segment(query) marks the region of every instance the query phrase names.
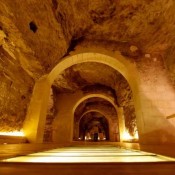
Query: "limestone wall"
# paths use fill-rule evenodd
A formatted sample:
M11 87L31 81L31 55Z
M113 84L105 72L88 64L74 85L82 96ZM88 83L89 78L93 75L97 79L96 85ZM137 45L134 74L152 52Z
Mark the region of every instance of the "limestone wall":
M18 62L18 61L13 58L0 46L0 131L10 131L21 130L23 125L24 120L26 115L28 106L33 89L34 82L32 78L21 68Z
M140 140L144 143L161 143L159 142L166 143L175 143L175 124L173 120L171 121L166 118L175 113L175 91L170 81L162 60L161 58L155 58L143 57L141 62L138 63L138 68L140 75L141 79L139 97L140 95L141 110L141 114L143 121L144 125L144 129Z

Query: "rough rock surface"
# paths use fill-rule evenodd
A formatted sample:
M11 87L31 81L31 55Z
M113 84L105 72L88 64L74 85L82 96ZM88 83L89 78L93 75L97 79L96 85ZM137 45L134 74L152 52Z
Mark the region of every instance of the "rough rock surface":
M175 37L174 33L175 29L175 0L163 0L159 1L153 0L142 0L138 1L134 0L124 0L120 1L112 0L86 0L88 1L79 0L20 0L0 0L0 87L1 91L0 96L0 126L1 130L13 130L20 129L24 120L32 92L34 81L46 74L62 59L80 46L85 47L89 44L94 43L94 48L100 43L101 47L113 51L120 50L122 54L135 63L139 65L139 59L146 58L142 55L150 55L149 60L161 59L172 81L170 82L175 86ZM91 65L87 64L86 66L79 65L64 72L64 79L59 80L55 86L62 83L62 89L71 91L76 89L83 88L87 85L97 85L101 84L108 87L113 90L116 94L119 105L124 107L127 118L133 118L129 121L134 121L134 116L129 117L130 111L133 111L132 97L129 89L123 85L124 89L115 84L116 73L109 74L110 69L105 69L106 74L99 74L100 66ZM144 70L144 60L143 61L142 67Z
M34 82L23 69L22 69L17 60L14 59L5 52L1 46L0 48L0 79L1 77L0 84L0 129L1 131L5 131L20 130L22 127L25 117L28 105L31 95L34 83Z

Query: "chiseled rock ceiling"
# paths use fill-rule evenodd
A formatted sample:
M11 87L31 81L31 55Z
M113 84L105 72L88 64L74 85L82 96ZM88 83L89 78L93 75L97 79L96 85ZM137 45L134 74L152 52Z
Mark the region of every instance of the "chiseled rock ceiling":
M64 55L69 54L69 51L82 40L98 40L107 42L114 42L119 44L123 43L122 47L133 44L137 46L141 53L159 54L164 56L167 63L175 63L174 54L173 55L174 49L175 14L174 12L175 4L174 0L163 0L159 1L153 0L142 0L138 1L132 0L89 0L85 1L81 0L25 0L12 0L1 0L0 3L0 31L1 40L4 38L3 44L7 51L13 53L17 58L21 57L19 61L23 64L24 69L28 69L32 76L36 77L50 70ZM169 69L173 71L173 69L172 65L167 65ZM29 64L24 65L24 61ZM20 57L18 53L22 54Z
M60 74L54 82L54 86L56 86L58 90L58 91L62 92L66 91L69 92L73 92L77 90L81 90L86 89L87 86L91 86L95 84L101 85L115 89L118 85L119 82L124 79L121 74L120 74L116 71L108 66L104 65L105 64L93 63L82 63L70 67Z
M81 90L85 93L103 93L108 95L106 96L112 96L112 99L113 97L116 104L116 105L121 106L127 106L133 104L132 97L132 93L130 88L129 85L125 79L120 73L106 65L97 63L80 63L82 64L75 65L67 69L59 75L58 76L53 85L58 90L56 91L60 93L65 92L74 92L77 90Z
M134 0L43 0L0 0L0 72L1 78L0 88L3 93L0 97L1 108L1 123L4 130L10 128L8 120L15 121L17 130L21 127L26 113L26 107L29 103L34 81L51 70L59 61L72 52L76 52L79 47L86 47L92 44L94 48L97 45L102 48L113 51L118 50L129 59L136 62L147 53L151 55L151 58L163 58L173 82L175 82L175 12L174 14L175 4L174 0L142 0L138 1ZM57 81L59 91L66 90L72 90L85 88L83 84L90 85L95 84L107 86L115 90L118 74L109 68L105 68L105 73L99 70L105 65L80 64L64 71L58 78L62 80L62 85ZM125 103L122 97L120 104ZM129 106L128 102L127 104L120 106ZM21 106L18 110L16 106ZM7 106L11 109L9 112ZM129 95L126 99L130 99ZM16 104L13 108L12 104Z

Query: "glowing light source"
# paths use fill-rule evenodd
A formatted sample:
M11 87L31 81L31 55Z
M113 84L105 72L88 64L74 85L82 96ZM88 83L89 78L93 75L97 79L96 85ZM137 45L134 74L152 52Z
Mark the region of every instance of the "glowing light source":
M123 140L138 140L139 139L138 135L138 131L135 132L134 136L131 136L127 130L126 130L123 135Z
M134 139L139 139L138 131L136 131L134 135Z
M128 131L125 131L123 135L123 140L132 140L133 138L129 133Z
M24 135L23 131L12 131L10 132L0 132L0 135L3 136L22 136L20 137L24 136Z

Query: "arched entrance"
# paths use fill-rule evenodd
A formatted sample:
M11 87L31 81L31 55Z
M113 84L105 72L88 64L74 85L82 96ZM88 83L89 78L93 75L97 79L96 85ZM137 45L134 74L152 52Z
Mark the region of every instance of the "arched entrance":
M78 130L82 116L86 115L87 113L94 112L100 113L105 116L108 121L109 125L109 129L110 141L119 141L123 139L123 134L125 128L124 117L122 112L122 108L117 107L117 111L116 109L116 105L109 96L100 94L87 94L78 99L76 103L74 103L73 112L73 116L74 120L73 125L74 125L73 130L73 140L78 140L79 138L79 130ZM96 99L97 97L102 100L103 99L105 103L104 105L98 105L98 102L94 101L94 98ZM91 101L91 103L92 104L86 107L85 104L87 101ZM81 110L83 112L80 112L80 108ZM84 106L82 109L82 105ZM92 103L93 100L94 102Z
M108 121L104 115L98 112L96 112L92 111L94 112L89 112L83 115L81 119L80 118L79 127L79 140L93 141L97 141L94 137L95 132L95 128L97 128L98 138L99 141L108 140L110 140L109 133L109 126Z
M39 80L36 82L28 111L26 119L24 123L24 127L23 128L26 135L28 139L32 142L42 142L43 140L44 127L45 123L47 108L50 90L51 85L58 74L59 74L64 70L69 67L73 65L85 62L95 62L107 65L111 67L119 72L125 77L129 84L132 90L134 98L135 106L137 106L136 111L136 115L138 116L139 110L139 100L138 93L137 76L136 69L133 67L128 63L128 66L126 66L126 61L125 64L121 61L125 61L124 57L118 52L119 53L115 53L115 58L113 57L102 54L96 53L83 53L79 54L69 57L66 58L57 65L48 75L44 76ZM138 128L140 132L143 125L140 117L138 117L137 118L137 123L139 123ZM73 119L70 120L71 126L73 122Z
M116 114L111 114L113 118L114 117L116 116L116 118L117 119L113 120L113 124L110 125L110 128L112 128L111 139L111 141L117 141L121 140L121 142L124 138L123 139L125 128L125 121L123 112L123 108L122 107L118 107L116 103L115 103L113 98L109 95L105 94L91 93L93 94L88 94L81 97L74 103L72 114L73 114L73 119L75 116L75 112L78 106L85 101L92 98L97 97L103 99L111 104L114 108L116 112ZM99 110L98 108L94 109L96 108L92 109L87 110L89 111L98 111L102 112L103 110ZM74 127L79 125L79 123L77 123L74 119ZM77 135L76 137L74 133L74 139L75 137L77 140L78 136ZM103 112L103 113L107 118L107 116L108 115ZM74 130L75 132L75 127ZM110 113L109 111L108 113ZM109 120L111 120L110 118Z

